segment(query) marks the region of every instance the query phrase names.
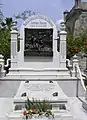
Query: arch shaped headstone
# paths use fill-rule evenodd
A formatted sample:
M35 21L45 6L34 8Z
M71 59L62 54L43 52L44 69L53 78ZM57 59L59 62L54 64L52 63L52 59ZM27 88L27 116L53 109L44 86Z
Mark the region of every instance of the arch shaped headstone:
M43 62L44 67L48 68L48 67L52 66L52 68L58 67L56 68L58 68L59 64L59 54L57 50L57 30L56 26L52 20L45 16L38 14L40 15L35 15L29 16L29 18L25 20L22 26L21 25L20 34L20 39L21 37L20 44L20 51L18 55L18 57L20 60L19 66L23 66L23 65L27 67L29 63L29 67L33 67L35 66L36 68L36 63L39 62L40 64L40 66L42 66L41 62ZM48 61L48 63L50 65L46 65L47 63ZM27 61L27 66L26 64ZM45 36L47 37L44 37ZM41 37L43 38L40 38Z

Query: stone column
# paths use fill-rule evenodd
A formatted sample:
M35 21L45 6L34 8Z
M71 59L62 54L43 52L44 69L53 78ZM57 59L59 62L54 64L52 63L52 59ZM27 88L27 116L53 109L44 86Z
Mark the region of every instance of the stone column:
M17 43L18 33L16 23L15 21L12 26L11 37L11 68L17 68Z
M65 30L65 26L64 22L61 22L60 25L60 34L59 32L60 36L60 68L66 68L66 38L67 32Z
M75 68L76 70L75 66L78 65L78 61L79 62L76 55L74 55L73 58L73 66L72 77L75 77L75 73L76 71Z

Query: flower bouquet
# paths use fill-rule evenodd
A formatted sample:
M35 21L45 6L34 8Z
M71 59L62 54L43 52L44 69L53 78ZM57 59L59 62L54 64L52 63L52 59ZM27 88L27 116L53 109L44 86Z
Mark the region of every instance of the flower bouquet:
M23 116L24 115L26 119L31 119L33 116L35 118L40 117L44 117L42 116L54 118L54 114L51 112L52 108L52 106L48 101L44 100L42 101L38 100L34 100L34 98L31 102L28 97L27 100L25 104L25 108L27 109L23 112Z

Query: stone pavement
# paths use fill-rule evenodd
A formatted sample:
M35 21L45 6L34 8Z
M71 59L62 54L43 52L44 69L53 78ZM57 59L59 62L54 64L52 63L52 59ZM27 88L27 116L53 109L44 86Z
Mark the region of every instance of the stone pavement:
M76 97L77 91L76 86L77 88L77 81L75 80L69 81L65 80L67 81L58 81L58 83L65 94L69 97ZM81 81L79 81L78 90L78 96L83 97L84 96L84 92L85 92L82 86Z
M74 119L75 120L87 120L87 111L85 111L82 107L82 103L78 98L74 97L69 97L68 104L70 108L71 114L73 115Z
M20 84L20 81L0 81L0 97L14 97Z

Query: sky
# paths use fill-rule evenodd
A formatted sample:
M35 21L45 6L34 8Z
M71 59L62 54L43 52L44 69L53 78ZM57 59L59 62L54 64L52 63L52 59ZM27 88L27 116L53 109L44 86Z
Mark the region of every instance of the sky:
M66 9L69 10L71 9L74 4L74 1L76 0L0 0L0 1L2 4L2 10L4 14L4 16L10 17L11 15L11 18L14 14L17 15L17 14L26 10L30 10L37 13L50 17L54 22L55 20L55 22L60 20L63 19L63 13ZM87 3L87 0L83 0L81 1L86 1Z

